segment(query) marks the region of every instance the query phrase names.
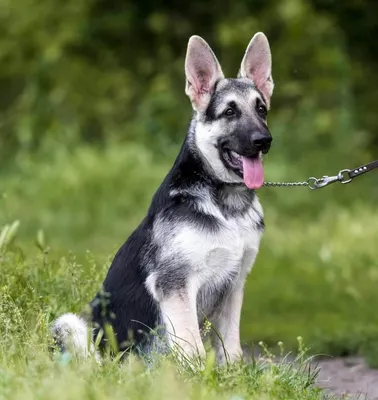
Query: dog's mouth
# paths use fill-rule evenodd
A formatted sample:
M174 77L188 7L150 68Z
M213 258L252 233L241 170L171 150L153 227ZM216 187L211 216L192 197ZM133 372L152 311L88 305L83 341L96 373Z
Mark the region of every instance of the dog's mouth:
M249 156L243 156L227 148L223 148L221 154L224 162L227 167L235 172L239 176L243 179L246 186L250 189L258 189L263 185L264 181L264 175L262 159L262 152L257 152L256 154Z

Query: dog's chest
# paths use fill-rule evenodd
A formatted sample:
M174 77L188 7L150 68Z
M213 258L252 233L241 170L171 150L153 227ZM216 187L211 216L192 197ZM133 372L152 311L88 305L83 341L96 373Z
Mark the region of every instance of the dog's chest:
M219 210L207 205L206 212L216 218L217 223L215 229L208 229L194 223L190 224L183 224L172 239L172 249L189 264L191 275L195 276L198 287L209 286L215 288L222 286L225 282L235 280L239 275L245 276L251 268L258 249L262 232L259 226L262 216L262 208L256 200L246 212L234 215L225 216Z
M224 221L219 231L211 234L205 234L197 232L192 232L197 238L190 239L197 244L192 248L197 250L192 253L196 263L195 271L198 273L200 279L203 283L221 281L225 279L230 279L239 274L243 268L248 268L248 266L243 266L243 258L248 265L248 259L257 252L259 245L261 235L252 219L248 217L242 218L234 218Z

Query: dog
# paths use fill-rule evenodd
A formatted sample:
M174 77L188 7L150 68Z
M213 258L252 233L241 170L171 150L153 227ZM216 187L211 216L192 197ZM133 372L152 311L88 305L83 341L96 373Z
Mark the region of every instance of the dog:
M146 216L115 255L102 287L90 304L91 315L89 319L70 313L62 315L53 323L52 334L61 351L72 349L78 354L89 355L101 331L106 333L106 326L111 326L118 350L134 348L141 354L149 354L153 351L164 352L179 348L189 357L206 357L201 330L206 320L212 325L211 339L218 363L234 362L243 358L239 331L245 281L255 261L264 229L264 216L256 191L264 184L263 157L270 149L272 137L267 125L267 116L274 87L270 46L266 35L259 31L252 38L247 47L236 78L226 78L214 53L206 41L198 35L190 37L187 47L185 62L185 92L191 102L193 110L187 134L175 162L154 195ZM108 340L105 333L99 341L101 350ZM91 339L88 347L88 333Z

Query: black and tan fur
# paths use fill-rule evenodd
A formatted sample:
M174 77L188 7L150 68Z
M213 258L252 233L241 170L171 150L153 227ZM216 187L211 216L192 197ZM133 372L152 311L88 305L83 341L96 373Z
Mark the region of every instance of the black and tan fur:
M264 34L258 32L247 46L237 79L225 79L221 68L212 50L202 38L194 36L189 39L185 64L186 92L192 102L193 116L186 137L175 162L155 194L144 218L115 256L103 284L103 290L108 294L106 305L99 293L91 303L92 317L89 322L73 314L66 314L57 319L53 326L53 333L62 350L69 349L89 355L86 338L88 327L94 328L93 339L106 322L112 325L120 350L129 345L132 337L134 346L142 353L149 353L153 349L163 350L156 336L149 334L150 330L162 325L161 334L170 348L178 344L188 355L205 355L200 330L206 317L222 337L228 359L234 361L242 357L239 328L245 281L255 261L264 227L263 212L255 191L247 188L243 180L243 169L240 159L260 160L270 147L271 137L267 124L267 114L273 89L271 70L271 55L268 41ZM219 363L224 363L226 355L219 339L215 336L213 342Z

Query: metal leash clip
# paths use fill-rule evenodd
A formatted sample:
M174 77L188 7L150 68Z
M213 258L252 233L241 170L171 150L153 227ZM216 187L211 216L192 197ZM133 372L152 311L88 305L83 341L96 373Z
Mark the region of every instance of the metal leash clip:
M264 182L263 186L268 187L296 187L300 186L304 187L308 187L313 190L322 188L327 186L335 182L339 182L343 184L349 183L356 177L371 171L378 168L378 160L354 169L346 169L340 170L336 176L324 176L321 178L310 177L307 181L297 182Z
M321 178L310 177L307 182L308 183L308 187L313 190L322 188L336 182L340 182L343 184L351 183L352 179L349 174L351 170L347 169L346 169L339 171L338 175L334 176L324 176Z

